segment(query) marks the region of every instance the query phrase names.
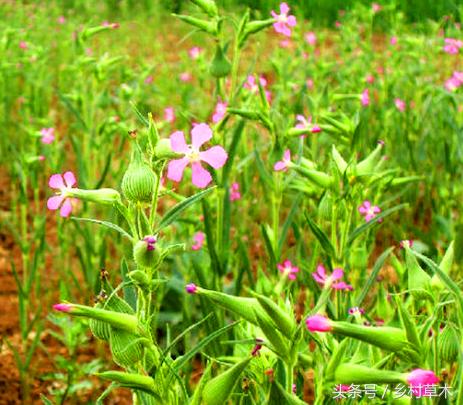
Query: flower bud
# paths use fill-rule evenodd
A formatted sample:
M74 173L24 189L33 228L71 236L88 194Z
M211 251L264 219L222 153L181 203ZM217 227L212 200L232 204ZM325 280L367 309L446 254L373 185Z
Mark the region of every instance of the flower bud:
M312 316L311 316L306 319L306 323L307 329L311 332L327 332L332 330L332 325L330 320L322 315L317 314Z
M98 203L105 205L111 205L117 203L121 201L120 193L116 190L109 188L105 188L93 190L89 190L74 188L68 188L64 194L65 196L77 198L85 201Z
M139 267L146 268L155 268L160 260L160 249L156 245L156 236L147 236L142 240L138 241L134 246L133 251L133 256L136 263Z
M120 385L131 388L140 390L154 394L157 396L156 386L154 381L151 377L139 374L128 373L119 371L107 371L103 372L94 374L103 379L119 383Z
M375 384L398 383L403 382L403 374L393 371L377 369L350 363L346 363L338 366L335 371L334 378L336 384L344 384L348 385L353 384Z
M295 170L302 176L307 179L312 183L322 188L329 188L333 185L334 181L333 177L323 172L315 170L309 170L302 167L303 166L294 165Z
M140 341L140 337L124 330L112 328L110 335L110 347L114 362L122 367L126 367L134 365L143 358L143 346Z
M204 405L221 405L225 404L238 380L240 376L251 360L252 356L238 363L225 372L207 382L204 388L202 397Z
M455 329L448 324L438 336L438 345L440 358L444 361L449 363L455 362L458 357L460 349L459 339L458 334Z
M217 78L221 78L225 77L230 73L231 69L231 64L227 58L220 44L217 44L215 54L213 59L210 65L210 74Z
M151 202L154 191L157 178L156 175L149 166L143 162L140 151L135 147L129 166L122 179L122 191L125 197L130 201L134 203L141 202Z

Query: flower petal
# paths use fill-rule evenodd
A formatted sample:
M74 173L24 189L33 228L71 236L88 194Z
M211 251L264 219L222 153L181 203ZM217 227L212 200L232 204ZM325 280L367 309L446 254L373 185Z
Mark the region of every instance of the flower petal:
M72 210L72 205L70 200L68 199L66 199L63 204L61 208L60 213L61 217L68 217L70 214Z
M192 146L197 149L199 149L203 144L211 139L213 134L211 129L207 124L201 123L194 126L194 127L191 131L192 142Z
M286 5L288 4L284 2L280 4L280 13L282 14L286 14L288 13L290 9L288 5Z
M60 174L54 174L50 177L49 182L49 187L56 189L64 189L65 187L62 175Z
M292 16L288 16L287 22L288 26L292 27L296 26L297 22L296 17L291 15Z
M291 157L291 154L289 149L288 149L286 150L285 151L283 156L283 160L286 161L290 161Z
M279 161L275 163L274 168L275 171L279 171L286 170L287 168L286 163L282 161Z
M176 131L170 135L170 143L171 147L174 152L182 153L186 153L190 150L189 149L185 141L184 133L181 131Z
M325 279L321 277L315 272L311 274L313 275L312 276L315 280L317 282L321 284L324 284L325 283Z
M186 157L182 158L173 160L169 162L168 166L167 177L171 180L178 182L182 180L183 174L184 171L190 160Z
M227 162L228 156L225 150L220 146L214 146L209 149L205 151L199 153L199 159L207 163L215 169L219 169Z
M205 188L212 180L212 178L209 172L202 167L200 162L195 162L193 163L192 164L192 183L196 186L200 188Z
M64 176L64 181L67 187L70 188L76 184L77 182L76 178L73 172L69 171L68 171L64 173L63 178Z
M50 210L57 210L61 204L64 198L62 195L56 195L58 196L53 196L48 199L47 202L47 208Z
M339 279L343 277L344 273L343 269L339 268L335 268L332 273L331 278L334 281Z
M316 271L319 276L324 279L326 279L326 271L323 265L319 264Z

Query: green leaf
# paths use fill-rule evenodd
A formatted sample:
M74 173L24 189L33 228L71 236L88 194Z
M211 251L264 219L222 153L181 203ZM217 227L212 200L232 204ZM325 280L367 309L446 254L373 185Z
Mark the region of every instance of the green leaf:
M323 249L329 256L333 258L337 256L336 255L335 249L329 240L328 236L318 226L306 213L305 217L312 232L320 243Z
M178 358L172 363L173 369L177 372L187 363L189 362L194 355L200 351L205 347L212 341L232 328L242 321L237 321L223 327L212 333L205 338L201 340L198 344L184 355Z
M349 236L347 243L348 246L352 244L355 239L363 233L367 231L374 226L377 222L393 213L394 212L399 210L409 205L408 203L404 203L388 209L382 212L369 221L356 228Z
M358 297L357 297L355 306L360 307L373 284L375 283L378 275L384 263L389 255L393 251L394 247L390 247L380 255L380 256L376 261L374 265L373 269L362 290Z
M192 205L201 200L212 192L216 187L214 186L198 193L185 199L177 204L166 213L161 220L155 232L156 233L173 222L179 217L181 213Z
M130 104L132 108L136 114L139 120L147 127L149 127L149 122L145 115L141 113L133 102L130 102Z
M302 197L302 193L299 193L296 198L295 198L290 211L283 225L279 241L278 242L278 257L280 256L284 242L285 242L289 229L293 221L293 219L298 210Z
M131 240L133 239L131 235L123 229L117 225L113 223L108 221L104 221L90 218L72 217L71 218L72 220L77 221L89 222L101 225L108 228L118 232L123 236Z

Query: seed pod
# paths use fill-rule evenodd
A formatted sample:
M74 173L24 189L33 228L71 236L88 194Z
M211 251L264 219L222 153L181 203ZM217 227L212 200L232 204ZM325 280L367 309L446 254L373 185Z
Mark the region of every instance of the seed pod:
M110 335L110 347L114 362L122 367L132 366L143 358L143 347L140 341L140 337L132 333L119 329L112 328Z
M381 370L350 363L346 363L338 366L335 372L335 384L372 384L395 383L400 383L404 382L404 374L388 370Z
M459 339L458 334L455 329L451 325L447 325L439 335L438 338L438 344L440 356L444 362L455 362L458 356L460 349Z
M142 240L138 241L134 246L133 251L133 256L136 263L139 267L144 268L155 268L158 263L159 263L161 255L160 250L156 245L156 236L147 236Z
M102 340L107 341L110 339L110 335L111 327L108 323L98 320L94 319L90 319L89 322L89 326L92 333L95 337ZM95 306L95 308L102 308L103 304L99 301Z
M255 296L262 307L270 317L275 324L278 329L288 338L292 338L292 335L296 327L296 325L292 317L287 314L284 310L273 301L267 297L255 293Z
M253 357L250 357L238 363L225 372L207 382L204 388L202 397L204 405L224 405L231 394L235 385L237 382L239 377Z
M121 386L128 387L135 389L138 389L156 396L160 401L160 398L157 392L155 382L151 377L139 374L128 373L119 371L115 371L111 370L100 373L96 373L97 376L103 379L119 383ZM150 404L155 402L148 402ZM142 402L145 404L147 402Z
M154 191L157 178L156 175L148 165L143 162L140 151L139 151L136 146L132 154L132 158L128 168L123 177L121 186L124 196L130 201L134 203L141 202L151 202Z
M318 207L318 211L320 218L326 220L330 220L332 216L332 201L330 197L328 192L325 192L320 202Z
M227 58L220 44L217 44L215 54L213 59L210 65L210 74L217 78L222 78L226 76L230 73L231 69L231 64Z

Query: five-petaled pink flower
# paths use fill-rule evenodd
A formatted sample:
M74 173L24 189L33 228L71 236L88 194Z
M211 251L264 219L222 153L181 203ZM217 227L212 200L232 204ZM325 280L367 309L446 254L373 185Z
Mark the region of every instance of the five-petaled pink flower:
M59 191L58 195L53 196L48 199L47 204L48 209L53 210L57 210L61 205L60 214L63 217L68 217L72 210L72 201L76 199L70 198L67 194L68 190L72 189L77 183L74 173L70 171L66 171L63 175L59 174L54 174L50 177L49 182L50 187Z
M296 278L297 273L299 272L299 268L295 266L293 266L292 262L288 260L285 260L284 262L277 265L278 270L286 276L291 280L295 280Z
M311 316L306 319L306 325L307 329L311 332L324 332L331 331L332 327L329 319L322 315L318 314Z
M274 166L274 170L277 171L286 171L291 164L291 154L289 149L288 149L284 151L283 158L282 160L276 162Z
M307 32L304 37L306 42L310 45L313 46L315 46L317 38L316 39L316 34L313 32Z
M191 248L196 251L197 250L201 249L204 243L206 236L203 232L198 232L194 235L193 239L195 243L193 244Z
M210 173L202 167L201 162L205 162L215 169L221 168L227 160L228 156L226 152L222 147L217 145L212 147L205 151L199 151L201 146L212 138L212 129L206 124L202 123L194 126L191 132L191 145L186 144L183 131L176 131L170 137L171 147L173 151L184 155L182 158L170 161L168 165L167 178L176 182L182 181L183 173L187 165L191 164L192 172L192 183L199 188L205 188L212 180Z
M297 122L298 122L295 127L298 129L305 129L309 132L314 133L318 133L322 131L322 130L318 125L314 124L312 124L312 118L313 117L309 116L307 118L302 115L298 114L296 117Z
M55 137L54 132L55 131L54 128L42 128L40 132L41 136L41 142L45 144L50 144L54 141Z
M202 48L196 46L191 48L190 48L188 52L189 56L192 60L197 60L202 52Z
M343 281L336 281L341 279L344 275L344 271L340 268L335 268L330 276L327 276L326 271L323 265L319 264L316 271L312 273L312 277L314 278L316 282L327 288L332 288L338 290L350 291L354 288L350 285L349 285Z
M436 385L440 380L432 370L415 369L407 375L406 379L409 384L414 396L419 397L431 396L431 390L425 388L428 386Z
M400 98L396 98L394 101L394 103L396 107L400 112L404 112L406 107L406 105L405 101L401 100Z
M239 183L235 182L231 184L230 191L230 201L240 200L241 196L239 189Z
M358 210L365 218L367 222L374 218L377 214L381 212L381 209L377 206L372 205L370 201L366 200L362 203L362 204L358 209Z
M217 123L221 121L224 117L227 111L228 102L223 102L219 100L216 105L215 108L212 118L212 123Z
M446 81L444 87L449 91L453 91L460 87L463 83L463 72L458 71L454 71L452 77Z
M291 27L296 26L296 17L288 14L290 9L288 5L284 2L280 4L280 12L279 16L273 9L271 12L272 17L277 21L273 25L276 32L282 34L286 36L291 36Z
M166 107L164 110L164 120L169 123L174 123L175 119L176 119L174 107Z
M362 106L366 107L367 106L370 104L369 89L365 89L361 94L361 102Z
M459 50L459 49L463 47L463 42L459 40L452 38L445 38L445 44L443 48L444 52L448 53L449 54L458 54Z

